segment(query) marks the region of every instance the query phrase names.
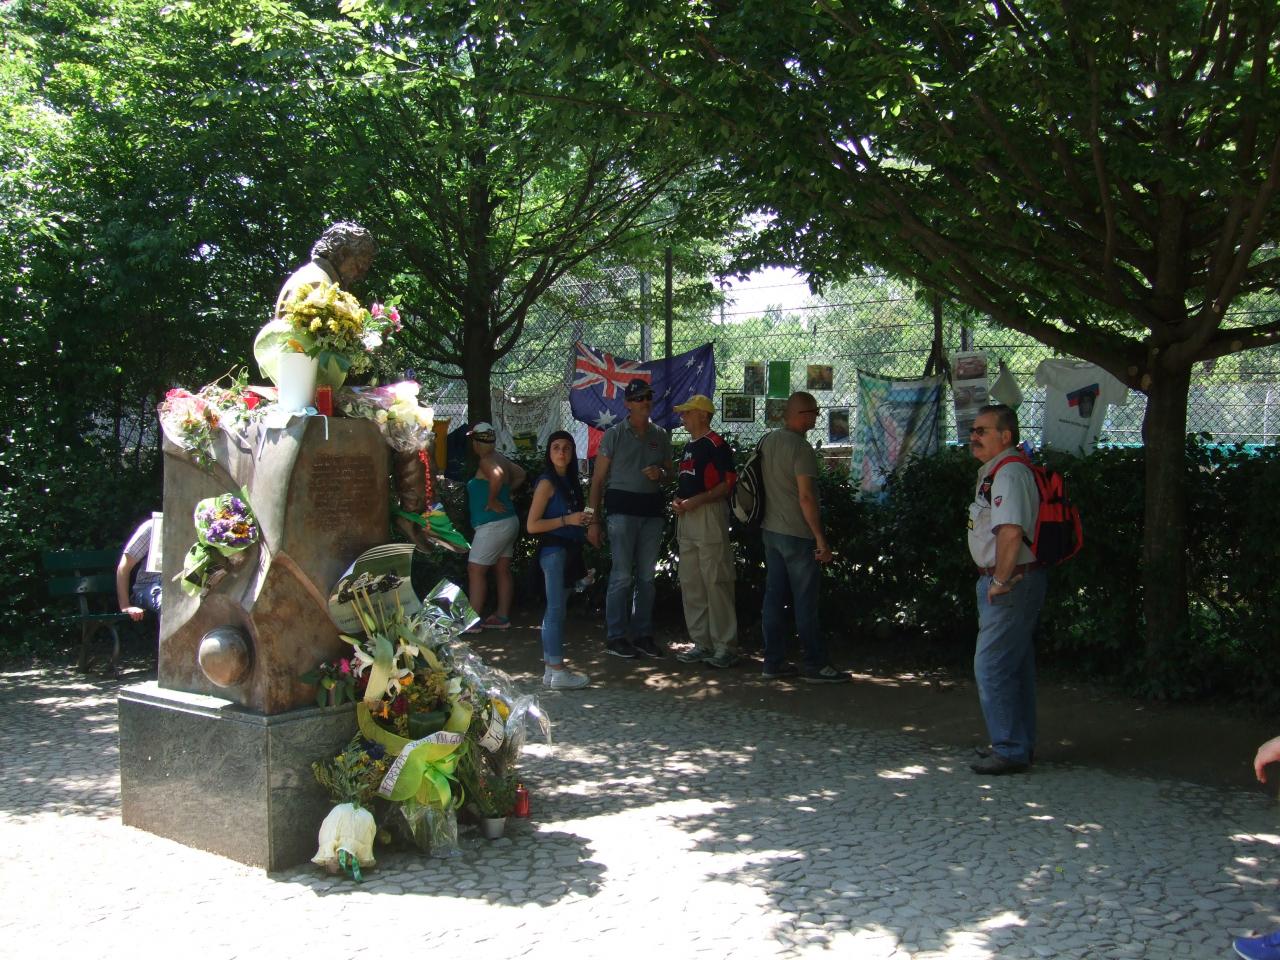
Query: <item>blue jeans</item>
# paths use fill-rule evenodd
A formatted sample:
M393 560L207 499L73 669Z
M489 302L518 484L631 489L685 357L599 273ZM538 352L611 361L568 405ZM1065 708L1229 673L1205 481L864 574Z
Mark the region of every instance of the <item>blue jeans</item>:
M985 575L978 579L976 589L979 625L974 664L975 678L992 749L1003 758L1016 762L1029 763L1036 743L1036 703L1034 631L1045 597L1048 573L1034 569L1013 585L1009 593L996 596L994 603L988 602L987 593L991 578Z
M132 604L158 616L161 611L162 584L158 583L142 584L134 583L131 588L130 599Z
M827 665L826 652L821 638L819 622L819 593L820 573L815 554L816 541L766 530L762 533L766 564L766 583L762 620L764 644L764 671L769 672L782 666L786 659L787 643L791 635L791 624L785 608L789 603L794 612L795 626L803 651L803 667L806 672L816 671Z
M655 593L654 578L665 518L659 517L644 517L612 513L607 516L607 528L612 562L606 596L606 636L609 641L629 638L653 637L652 613Z
M567 597L567 591L564 584L567 551L563 548L541 550L539 562L544 575L546 598L546 607L543 618L541 636L544 660L549 665L559 665L563 663L563 636Z

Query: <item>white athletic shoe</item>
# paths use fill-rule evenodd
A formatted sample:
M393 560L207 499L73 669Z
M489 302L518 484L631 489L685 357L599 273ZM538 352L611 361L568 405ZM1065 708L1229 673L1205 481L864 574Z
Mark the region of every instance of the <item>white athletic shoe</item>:
M591 680L586 674L574 672L567 669L554 669L547 667L544 672L543 686L553 689L577 689L587 686Z

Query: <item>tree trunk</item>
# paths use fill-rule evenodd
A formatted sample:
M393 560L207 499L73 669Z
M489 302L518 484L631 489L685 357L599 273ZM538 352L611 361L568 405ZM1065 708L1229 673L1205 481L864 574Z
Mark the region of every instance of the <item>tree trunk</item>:
M1145 509L1143 543L1143 611L1145 623L1145 673L1151 679L1158 677L1173 645L1183 638L1188 625L1188 605L1186 575L1186 430L1190 367L1179 370L1160 369L1148 392L1143 428L1145 452ZM1095 535L1123 535L1123 531L1097 531Z
M470 424L492 420L492 403L490 390L493 359L492 355L490 326L486 315L476 318L464 318L465 329L464 338L463 375L467 390L468 420Z

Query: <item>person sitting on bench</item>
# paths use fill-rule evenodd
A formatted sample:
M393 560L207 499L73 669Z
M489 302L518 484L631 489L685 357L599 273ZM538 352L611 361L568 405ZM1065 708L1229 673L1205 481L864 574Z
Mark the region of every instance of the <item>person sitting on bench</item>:
M116 589L119 608L136 622L141 621L148 611L158 617L161 610L161 574L147 571L145 563L150 551L155 520L149 517L137 527L123 548L116 570ZM130 589L130 577L138 563L143 563L143 567L137 571L136 577Z

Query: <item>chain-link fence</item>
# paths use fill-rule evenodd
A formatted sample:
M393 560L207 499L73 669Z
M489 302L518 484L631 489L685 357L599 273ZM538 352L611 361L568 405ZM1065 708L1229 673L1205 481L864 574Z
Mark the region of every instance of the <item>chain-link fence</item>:
M730 302L711 309L677 312L671 352L676 355L709 341L714 343L720 410L713 426L749 442L769 428L778 405L766 397L770 362L789 362L788 389L810 389L822 409L814 434L828 449L848 447L859 419L858 370L896 380L923 376L935 349L934 306L910 286L880 275L845 284L826 298L809 296L801 281L778 291L779 306L743 309ZM664 355L661 284L642 274L622 270L602 281L563 283L531 313L519 346L495 370L493 385L513 395L562 388L572 380L573 344L577 339L625 359L655 359ZM1189 402L1187 428L1226 443L1274 443L1280 435L1280 346L1233 355L1195 368ZM1019 411L1025 437L1039 443L1046 391L1035 383L1038 364L1054 355L1050 349L1013 331L979 323L966 331L958 307L941 305L941 349L948 358L963 348L987 352L992 376L1001 361L1015 377L1025 399ZM1145 397L1132 391L1123 405L1109 407L1100 438L1103 443L1140 444ZM465 417L465 396L458 384L437 398L446 412ZM1272 297L1240 308L1264 316L1280 315L1280 302ZM945 417L947 440L957 440L954 404L948 390Z

